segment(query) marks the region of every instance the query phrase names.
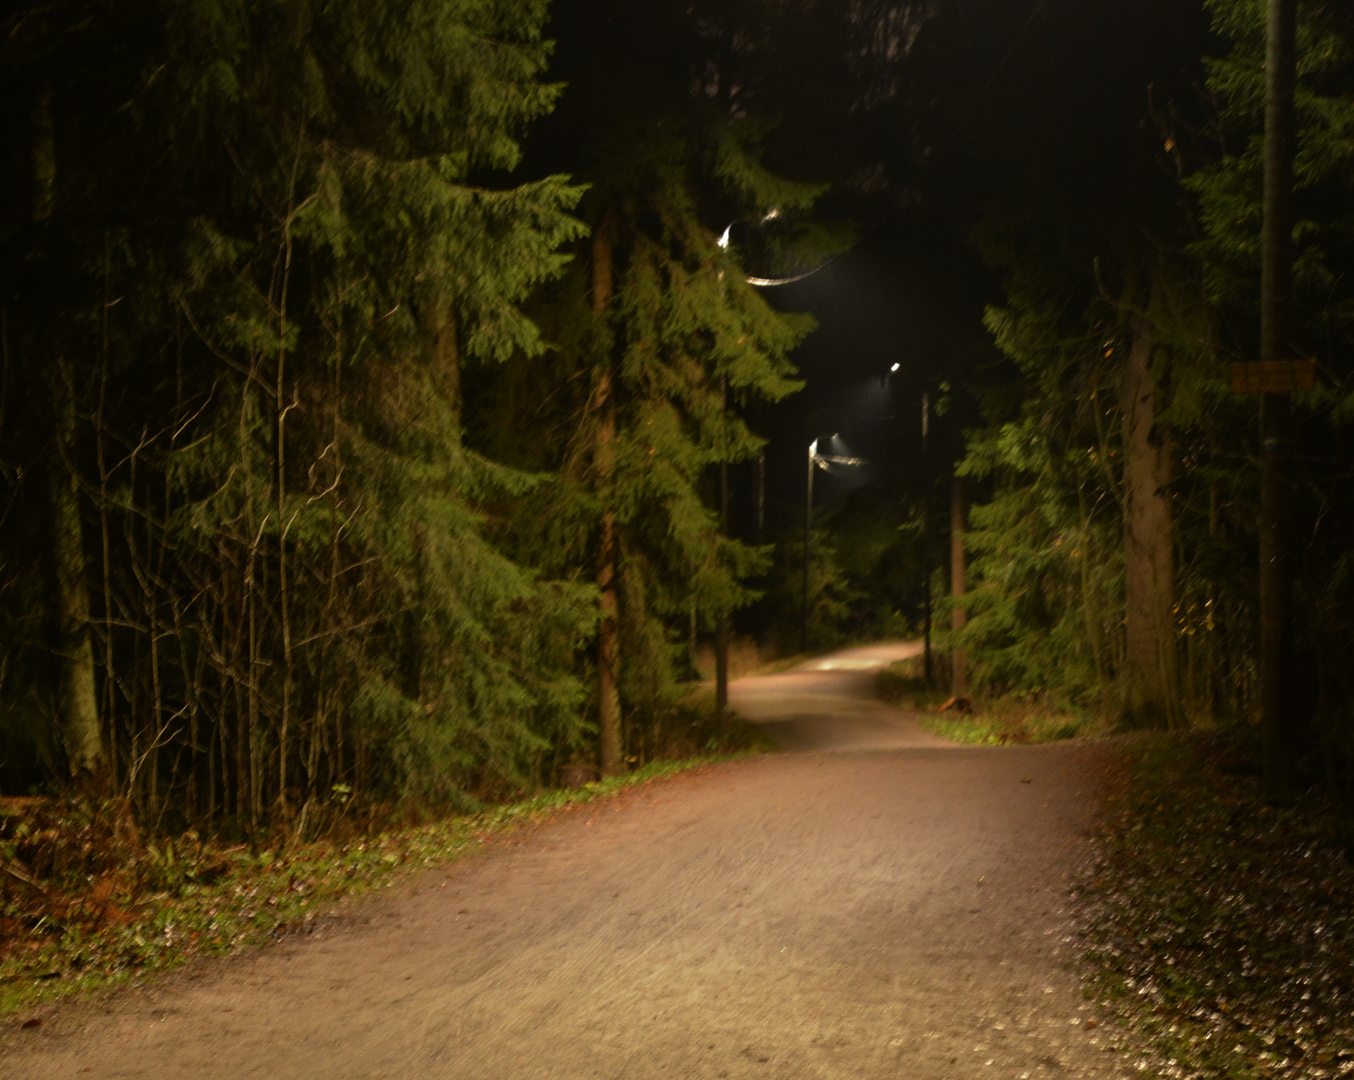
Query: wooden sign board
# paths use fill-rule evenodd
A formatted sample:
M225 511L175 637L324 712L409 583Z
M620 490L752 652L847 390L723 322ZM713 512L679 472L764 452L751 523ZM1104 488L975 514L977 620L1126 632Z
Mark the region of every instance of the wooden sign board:
M1271 361L1237 364L1231 365L1231 392L1235 394L1283 394L1313 390L1316 383L1316 363L1312 360L1294 361Z

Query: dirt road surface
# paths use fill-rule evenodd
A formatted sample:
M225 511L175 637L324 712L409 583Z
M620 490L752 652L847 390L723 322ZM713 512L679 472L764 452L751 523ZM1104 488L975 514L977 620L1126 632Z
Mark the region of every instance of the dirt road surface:
M974 1078L1115 1077L1135 1074L1110 1024L1097 1017L1067 963L1072 930L1065 907L1067 877L1084 853L1109 754L1091 745L974 749L943 743L869 697L871 671L907 646L845 652L785 674L735 683L735 706L797 751L721 765L561 815L395 894L368 903L332 930L184 973L100 1003L46 1010L42 1027L26 1031L10 1020L0 1075L15 1080L59 1078L460 1078L479 1080L703 1078Z

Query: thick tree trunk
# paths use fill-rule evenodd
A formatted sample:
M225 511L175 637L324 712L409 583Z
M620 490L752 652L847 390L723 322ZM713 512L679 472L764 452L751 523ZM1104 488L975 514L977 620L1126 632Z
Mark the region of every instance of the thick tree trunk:
M32 217L35 224L49 220L53 213L55 200L56 168L55 130L52 108L53 91L51 84L45 84L42 89L32 115L33 127L32 156Z
M594 397L597 423L594 450L594 463L598 489L604 505L600 526L597 579L600 596L601 617L598 629L598 665L600 762L603 775L612 776L622 773L621 730L621 711L618 682L618 615L617 571L618 551L615 510L610 504L614 479L616 418L611 352L608 346L600 359ZM608 343L610 338L602 325L613 290L612 250L607 228L604 224L595 232L593 240L593 309L600 339Z
M419 322L423 342L424 358L440 392L458 424L461 418L461 377L455 315L446 307L429 299L420 305Z
M95 689L93 644L90 635L90 602L80 506L79 484L73 461L76 423L75 406L71 389L63 383L56 388L57 412L57 452L51 471L51 494L59 659L58 692L59 714L72 776L85 772L100 775L106 762Z
M422 346L422 358L435 392L444 399L455 420L459 423L461 405L459 355L454 315L442 304L428 294L419 299L417 317ZM419 627L421 616L416 610L406 612L404 623L405 644L401 658L403 692L415 700L421 699L424 689L423 679L427 660ZM423 536L421 531L415 536L415 552L418 558L418 575L423 575Z
M765 514L766 492L766 455L764 449L759 454L757 465L757 502L756 506L757 520L757 542L760 546L765 543Z
M53 395L56 451L51 466L49 488L52 517L52 541L59 664L57 692L58 714L72 776L85 772L99 776L104 771L106 759L95 690L93 645L90 634L90 602L80 505L79 481L75 463L76 419L74 388L66 362L58 359L53 378ZM51 84L44 86L33 113L32 174L32 220L37 227L49 221L54 213L57 167Z
M1183 724L1183 711L1179 701L1175 635L1172 520L1170 506L1170 449L1167 434L1157 420L1160 390L1152 369L1156 346L1152 327L1147 317L1134 317L1133 340L1124 374L1122 409L1124 467L1125 657L1122 678L1124 724L1133 727L1175 727Z
M966 564L964 541L966 509L963 478L956 473L952 479L951 502L950 554L951 564L951 592L954 603L951 624L954 631L961 631L966 624L966 612L961 605L966 586L965 580ZM961 647L955 646L951 654L952 678L952 692L956 697L967 693L968 683L965 652Z
M1104 640L1101 630L1101 611L1098 606L1091 574L1093 564L1092 536L1089 514L1083 487L1078 486L1079 519L1082 531L1080 555L1078 559L1081 596L1088 642L1096 672L1098 692L1103 692L1108 682Z

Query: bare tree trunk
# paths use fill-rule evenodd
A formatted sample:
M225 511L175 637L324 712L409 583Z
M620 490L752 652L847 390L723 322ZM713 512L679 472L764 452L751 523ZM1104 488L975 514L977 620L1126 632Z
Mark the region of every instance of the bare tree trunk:
M759 454L757 464L757 542L760 546L765 543L765 513L766 491L766 454L764 448Z
M1086 502L1084 487L1078 485L1078 503L1082 534L1080 545L1079 570L1081 597L1088 641L1096 673L1098 692L1103 694L1108 682L1104 637L1102 632L1101 615L1091 575L1093 563L1092 532L1090 516Z
M1152 325L1146 316L1133 317L1133 340L1124 374L1122 408L1124 459L1125 657L1123 669L1123 722L1132 727L1178 727L1185 722L1179 698L1174 609L1173 540L1170 500L1170 449L1167 434L1157 420L1159 387L1151 369L1156 346Z
M79 481L74 462L76 418L74 396L65 365L61 363L57 391L57 454L52 464L50 487L53 518L53 553L55 565L59 663L58 690L59 714L72 775L87 771L96 775L103 770L106 759L95 690L94 655L90 631L90 602L80 506Z
M111 534L109 510L110 501L109 484L111 474L106 461L106 417L111 304L109 239L105 236L104 299L102 321L103 339L100 366L100 384L96 419L96 458L99 475L99 523L100 527L103 611L103 715L109 725L105 747L110 791L119 789L116 719L116 695L112 573Z
M287 518L286 495L286 455L285 428L287 415L293 406L286 403L286 358L288 327L287 314L293 247L292 225L296 207L296 186L304 139L303 127L290 175L287 214L283 224L282 254L283 261L278 302L278 355L276 369L276 504L278 516L278 594L282 642L281 713L278 746L279 781L277 802L284 827L290 822L287 795L290 715L293 674L291 611L287 540L291 521Z
M729 672L728 668L730 637L730 614L726 611L720 611L716 629L716 717L721 735L728 733L728 690ZM729 482L727 462L720 462L720 512L721 530L727 537L729 526Z
M49 220L54 210L57 162L55 144L55 128L52 110L53 88L49 83L43 86L33 113L32 174L32 215L34 222L40 223Z
M604 355L600 357L594 399L597 421L594 456L597 484L604 506L600 526L597 579L600 596L601 617L598 628L598 663L600 762L603 775L619 775L622 770L621 737L621 712L618 683L618 616L616 515L612 506L615 459L616 416L610 338L603 324L613 289L613 263L609 230L605 224L596 229L593 240L593 309L599 337L604 344Z
M420 309L419 317L425 360L436 377L437 383L458 424L461 418L461 375L459 365L459 350L455 315L447 308L429 299Z
M67 363L58 357L52 384L55 416L55 453L49 476L57 624L58 680L58 714L72 775L83 772L98 773L105 767L106 759L95 690L93 645L90 634L90 602L80 506L80 484L75 460L76 422L74 379ZM52 85L44 85L32 116L32 221L39 226L51 219L55 208L57 169Z
M966 624L966 612L961 605L966 586L965 581L966 565L964 539L966 508L963 478L955 472L952 480L951 503L950 555L951 559L951 593L954 602L951 625L955 632L962 630ZM965 654L962 647L956 646L951 653L952 675L952 693L957 696L967 693L968 683Z
M241 412L239 438L242 474L244 478L244 509L241 520L247 531L243 538L247 545L242 553L243 562L241 607L242 641L246 643L245 678L247 733L239 752L241 768L247 778L249 827L251 838L256 835L261 820L261 749L260 706L261 648L258 609L258 576L261 572L259 551L264 525L257 520L250 444L254 394L253 387L258 376L259 359L257 355L251 357L250 378L245 382Z

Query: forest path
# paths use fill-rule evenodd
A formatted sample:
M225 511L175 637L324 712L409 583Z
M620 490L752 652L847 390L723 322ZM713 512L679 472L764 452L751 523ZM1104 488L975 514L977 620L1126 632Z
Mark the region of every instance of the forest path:
M874 693L877 673L893 662L921 655L921 642L895 642L846 649L807 661L783 673L750 677L734 681L730 687L730 703L739 715L757 724L781 749L791 751L832 750L875 750L912 748L955 749L958 745L926 732L902 710L881 702Z
M19 1078L411 1078L624 1078L1006 1078L1127 1076L1131 1070L1107 1024L1094 1027L1076 975L1065 967L1073 928L1065 909L1067 877L1083 855L1112 751L1093 745L956 749L887 716L862 697L865 656L852 651L837 664L739 683L737 705L793 743L849 745L832 718L865 741L903 740L903 748L777 754L708 768L569 812L492 844L485 854L425 875L401 893L369 901L334 929L182 973L146 988L50 1012L42 1028L11 1033L0 1076Z

